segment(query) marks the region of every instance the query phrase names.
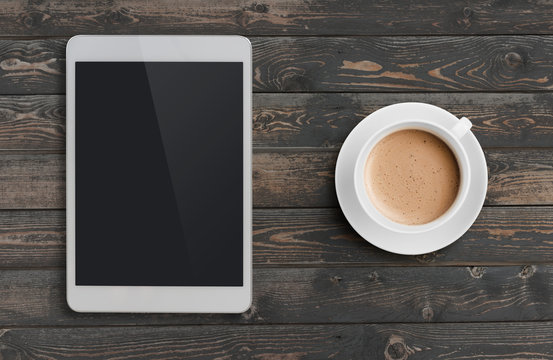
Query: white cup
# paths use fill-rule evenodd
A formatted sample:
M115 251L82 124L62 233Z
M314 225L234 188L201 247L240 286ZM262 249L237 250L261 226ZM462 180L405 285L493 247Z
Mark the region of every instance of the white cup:
M458 119L452 114L444 110L444 116L449 116L455 118L455 125L447 128L440 124L428 120L410 117L409 113L403 114L404 119L397 121L392 125L381 129L370 136L363 146L356 160L354 170L354 187L357 198L365 212L372 220L391 231L408 234L422 233L436 228L442 225L450 219L459 211L469 192L471 173L470 165L466 151L459 140L470 132L471 122L466 118ZM457 196L450 208L438 218L428 223L419 225L406 225L392 221L377 210L367 194L364 183L364 170L368 156L376 144L386 136L399 130L413 129L426 131L438 137L447 144L455 156L460 170L460 182ZM401 104L397 104L387 107L388 112L393 107ZM397 111L402 111L400 106Z

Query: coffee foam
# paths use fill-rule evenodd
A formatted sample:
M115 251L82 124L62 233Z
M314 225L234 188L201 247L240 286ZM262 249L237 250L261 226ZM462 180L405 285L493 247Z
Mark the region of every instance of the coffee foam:
M448 146L439 138L425 131L408 129L395 132L385 137L377 143L371 151L366 162L364 172L364 183L367 194L376 209L391 220L405 225L419 225L428 223L438 218L448 210L455 200L459 189L460 177L459 167L456 158Z

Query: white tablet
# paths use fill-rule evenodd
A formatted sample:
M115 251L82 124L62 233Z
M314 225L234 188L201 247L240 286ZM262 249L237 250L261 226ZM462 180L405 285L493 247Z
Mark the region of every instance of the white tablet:
M247 38L236 36L76 36L67 45L67 302L73 310L81 312L214 312L237 313L247 310L251 302L251 72L251 46Z

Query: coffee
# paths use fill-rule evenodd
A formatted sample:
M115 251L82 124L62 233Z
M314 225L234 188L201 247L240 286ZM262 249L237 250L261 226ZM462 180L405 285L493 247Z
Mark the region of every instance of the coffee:
M364 170L364 183L367 194L376 209L391 220L401 224L412 225L426 224L438 218L448 210L455 200L459 189L460 177L459 166L454 155L448 146L441 139L426 131L410 129L395 132L385 137L377 143L371 151L367 159Z

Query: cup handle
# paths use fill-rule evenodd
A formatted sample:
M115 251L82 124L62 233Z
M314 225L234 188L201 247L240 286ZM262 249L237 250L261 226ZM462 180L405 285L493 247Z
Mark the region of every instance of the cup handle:
M472 126L472 125L471 121L467 118L465 117L461 117L463 118L459 119L459 123L454 126L451 130L454 135L455 136L459 139L460 139L465 135L468 133Z

